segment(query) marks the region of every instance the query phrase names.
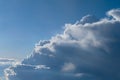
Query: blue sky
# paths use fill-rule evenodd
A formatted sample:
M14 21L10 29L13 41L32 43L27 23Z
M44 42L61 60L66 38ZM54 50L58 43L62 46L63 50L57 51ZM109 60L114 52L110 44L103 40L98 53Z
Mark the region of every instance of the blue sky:
M120 4L120 1L118 0L114 0L114 2L111 0L68 0L50 0L52 1L44 0L0 0L0 56L3 57L22 58L31 53L33 48L34 48L35 43L36 43L40 40L49 39L49 38L57 33L59 33L62 31L62 27L63 27L65 23L73 23L80 19L81 17L86 15L88 14L92 14L100 18L104 16L105 16L105 12L113 8L117 8L120 7L119 2Z

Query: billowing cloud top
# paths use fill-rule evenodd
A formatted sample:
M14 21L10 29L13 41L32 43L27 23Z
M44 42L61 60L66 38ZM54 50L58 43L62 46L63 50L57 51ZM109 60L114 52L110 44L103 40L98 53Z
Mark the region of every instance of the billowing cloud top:
M84 17L78 22L74 24L67 24L66 23L64 32L61 34L56 34L58 35L52 37L50 40L40 41L35 47L32 55L22 61L22 63L16 66L11 67L5 70L5 72L6 80L120 80L120 48L119 50L120 44L120 9L114 9L107 12L108 17L99 20L93 16L88 15Z

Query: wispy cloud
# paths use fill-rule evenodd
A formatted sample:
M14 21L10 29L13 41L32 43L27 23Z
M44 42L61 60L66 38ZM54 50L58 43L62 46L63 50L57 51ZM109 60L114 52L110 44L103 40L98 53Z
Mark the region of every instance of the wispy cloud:
M0 66L9 65L15 64L17 61L18 60L6 58L0 58Z

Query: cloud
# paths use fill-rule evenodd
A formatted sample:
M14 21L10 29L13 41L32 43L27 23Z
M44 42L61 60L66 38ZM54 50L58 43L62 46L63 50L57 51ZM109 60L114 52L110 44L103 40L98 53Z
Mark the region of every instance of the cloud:
M16 61L15 59L4 58L0 58L0 66L9 65L11 65L17 62Z
M119 20L120 20L120 8L118 9L114 9L110 11L107 13L108 15L113 17L114 19Z
M91 15L87 15L81 18L83 19L80 20L80 24L91 23L99 21L98 20L95 16Z
M17 64L19 62L17 60L8 58L0 58L0 73L1 71L0 75L0 79L5 80L4 75L4 69L5 69L10 66Z
M65 63L62 68L62 71L67 72L76 70L75 69L75 65L71 63Z
M107 17L100 19L98 19L92 16L88 15L84 17L78 22L74 24L65 24L65 29L62 34L58 34L54 36L49 40L40 41L38 44L36 44L33 52L29 57L25 59L19 64L15 66L10 67L7 69L5 71L6 80L119 80L120 78L120 63L120 48L119 50L120 44L120 16L120 10L118 9L114 9L107 12Z

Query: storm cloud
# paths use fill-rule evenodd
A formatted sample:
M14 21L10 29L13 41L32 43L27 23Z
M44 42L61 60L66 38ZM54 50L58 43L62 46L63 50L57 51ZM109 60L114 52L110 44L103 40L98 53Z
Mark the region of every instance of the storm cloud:
M96 17L89 15L85 16L79 21L74 24L65 24L65 28L62 34L58 34L54 36L49 40L42 40L37 44L36 44L33 52L29 57L24 59L21 63L15 66L10 67L5 70L5 74L6 80L120 80L120 29L120 9L114 9L107 12L107 17L101 19L97 19Z

